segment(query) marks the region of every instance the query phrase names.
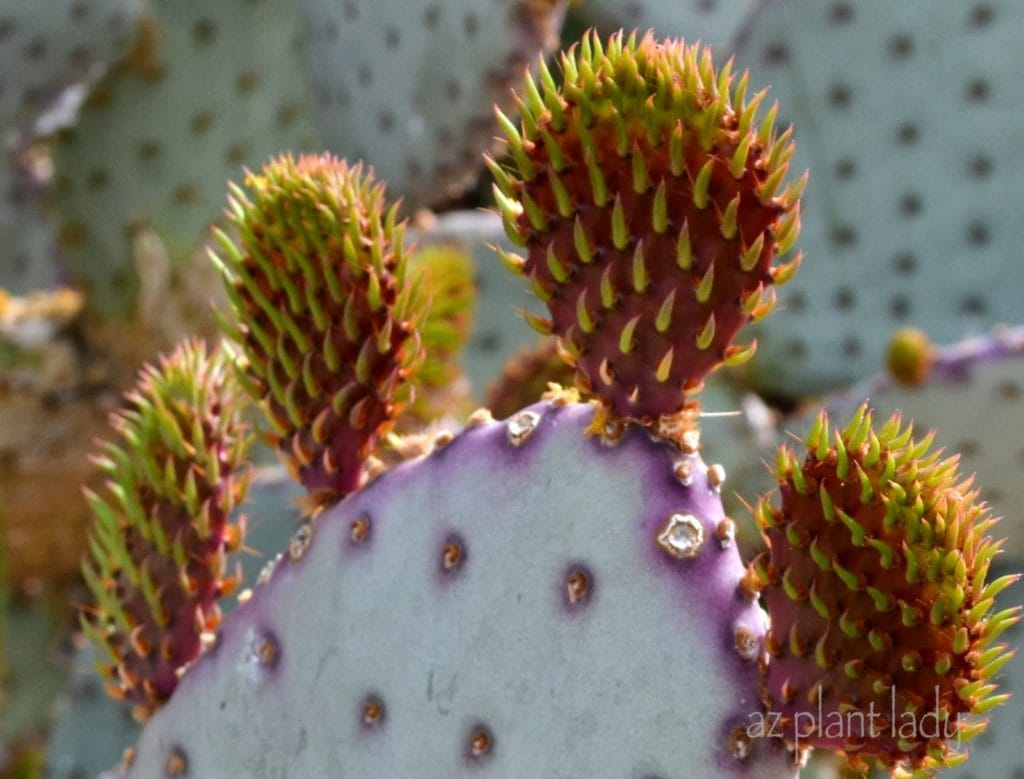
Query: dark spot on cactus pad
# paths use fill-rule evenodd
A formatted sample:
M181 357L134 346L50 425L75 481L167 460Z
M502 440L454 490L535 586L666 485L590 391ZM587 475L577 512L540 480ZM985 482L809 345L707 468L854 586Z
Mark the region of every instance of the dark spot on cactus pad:
M990 92L990 87L987 81L982 78L976 78L967 83L965 90L965 96L968 102L973 103L980 103L984 102L988 99Z
M980 28L989 26L993 20L994 16L994 11L991 5L987 3L979 3L972 8L968 18L968 22L971 27Z
M903 145L914 145L920 140L920 129L916 123L907 121L897 127L896 133L897 141Z
M903 252L896 255L893 262L896 273L906 276L913 275L917 269L917 259L911 252Z
M1008 380L999 384L996 390L999 398L1010 401L1017 401L1021 399L1022 393L1022 387L1016 382Z
M769 44L764 48L762 58L766 66L778 66L788 62L790 55L788 47L784 43L776 41Z
M252 658L258 665L266 669L271 670L275 668L279 661L281 651L279 642L274 634L269 631L264 631L254 638L251 646Z
M859 339L853 336L849 336L843 340L841 347L842 353L846 356L851 357L855 357L860 355L862 351L862 345Z
M452 102L457 102L461 96L461 86L459 80L453 77L446 80L445 83L445 93L448 99Z
M98 191L106 187L109 182L109 173L104 169L95 169L90 171L86 178L86 184L88 189L93 192Z
M972 246L977 247L982 247L989 243L991 238L989 225L980 219L971 221L968 225L966 231L968 243Z
M594 576L587 567L579 564L574 564L568 568L564 578L563 591L567 606L571 608L579 607L586 604L592 600L594 591Z
M372 69L369 65L364 63L359 66L357 70L357 79L359 84L364 87L368 87L372 85L373 77Z
M73 3L69 9L69 15L72 21L76 23L80 23L84 21L89 14L89 4L83 0L78 0L77 2Z
M27 58L38 61L44 58L46 54L46 41L42 36L37 36L26 46L25 53Z
M202 46L210 43L214 38L217 32L215 23L210 18L202 18L193 23L192 33L193 39L196 44Z
M894 319L899 320L905 319L909 316L911 307L909 298L905 295L894 295L889 302L889 309L891 314Z
M465 542L460 535L453 533L447 536L441 550L439 563L441 572L448 577L457 576L463 569L467 559L467 551Z
M350 522L349 529L348 540L350 545L355 546L364 545L369 541L372 530L372 523L371 519L368 515L364 514L357 517Z
M855 294L851 288L844 286L837 289L833 298L835 307L840 310L849 310L855 307Z
M152 140L148 140L140 143L137 148L137 153L140 159L145 162L151 161L157 158L160 154L161 148L159 142Z
M841 83L836 83L829 88L828 95L828 102L834 108L841 110L848 108L851 102L852 96L850 88L846 85Z
M174 201L179 205L193 205L199 200L199 190L195 185L188 183L184 183L178 185L175 189L173 195Z
M393 132L395 124L394 117L389 111L382 111L378 116L378 128L382 134L389 134Z
M201 134L209 129L213 122L213 114L209 111L200 111L193 115L190 124L190 129L193 135L197 135Z
M922 202L920 196L914 192L907 192L902 195L899 202L899 207L902 214L908 218L918 216L922 209Z
M993 165L991 159L986 154L978 154L970 159L968 163L968 171L971 176L975 178L982 179L986 178L991 174Z
M479 21L474 13L470 11L465 14L464 21L464 30L467 38L473 39L479 32Z
M837 248L850 248L856 245L857 241L857 234L855 229L852 225L846 224L838 224L832 227L830 236L833 246Z
M803 339L797 338L793 338L788 341L786 345L786 351L789 358L795 360L800 361L805 359L807 355L807 348L806 343Z
M356 0L346 0L343 7L343 13L346 21L356 21L359 17L359 9Z
M846 2L835 2L829 10L828 19L829 23L836 25L841 25L850 22L853 18L854 12L852 6Z
M745 760L750 754L753 745L751 737L743 725L737 725L730 730L727 739L727 747L729 754L738 760Z
M695 7L698 13L704 14L712 12L716 6L716 0L696 0Z
M841 180L849 180L855 175L857 166L856 161L851 158L842 158L836 162L834 170L835 176Z
M368 730L376 728L382 724L386 715L386 710L382 698L378 695L374 693L370 693L363 700L360 706L359 712L360 722L363 728Z
M806 310L807 306L807 298L806 294L798 290L784 292L784 306L794 312L801 312Z
M900 33L892 37L889 44L889 51L892 57L899 60L905 59L910 56L913 51L913 41L910 35L904 33Z
M278 108L276 115L276 122L279 127L286 127L293 124L301 115L301 108L293 103L285 103Z
M236 87L239 92L246 93L253 91L258 85L261 80L259 74L252 71L245 71L237 76L236 81Z
M493 757L494 747L494 737L492 731L485 724L478 724L471 729L467 739L466 754L471 761L479 761Z
M426 8L424 12L423 20L425 27L429 30L434 30L440 21L441 9L436 5L431 5Z
M983 298L977 294L970 294L965 296L961 301L960 307L961 313L976 316L980 316L986 313L987 307Z
M475 339L476 348L483 352L495 352L502 348L502 338L501 334L493 330L482 333Z
M248 156L248 147L243 143L234 143L225 152L225 158L230 164L235 165L241 164L244 159Z
M186 755L180 747L175 747L171 749L166 761L164 768L165 776L170 777L181 777L187 775L188 765Z
M385 31L385 44L388 49L393 50L398 48L400 44L400 35L398 29L392 25Z

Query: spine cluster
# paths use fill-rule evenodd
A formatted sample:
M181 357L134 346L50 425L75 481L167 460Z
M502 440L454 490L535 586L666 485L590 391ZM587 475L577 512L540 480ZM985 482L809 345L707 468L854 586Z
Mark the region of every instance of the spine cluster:
M775 129L776 106L758 121L764 91L748 99L746 74L735 85L730 62L716 74L708 49L678 41L657 42L650 33L643 37L614 35L605 44L593 33L561 57L564 83L560 88L542 61L539 84L528 74L519 100L520 128L499 112L514 169L508 170L491 161L496 201L511 240L526 249L526 256L502 252L502 258L513 271L527 275L537 296L547 305L551 318L526 317L539 332L556 334L575 365L579 388L597 393L618 416L650 420L679 411L717 365L742 363L752 356L755 346L733 343L741 327L768 314L775 302L773 286L791 278L800 259L773 266L774 258L791 250L799 231L799 198L806 180L783 186L794 149L790 130Z
M244 355L243 383L263 407L270 426L269 438L294 478L307 488L314 511L359 487L364 475L364 464L379 440L391 427L409 395L408 378L422 354L413 303L418 296L405 293L407 254L403 244L405 224L397 221L397 205L385 209L384 187L361 168L325 155L279 158L245 179L246 190L233 185L229 215L238 233L237 243L223 233L218 234L224 257L214 257L225 278L237 325L224 318L222 327Z
M245 523L230 521L233 510L244 499L250 475L246 463L252 437L242 419L242 394L232 379L232 368L221 350L209 352L200 341L186 341L157 364L144 367L137 388L127 396L128 407L111 418L119 441L106 443L95 460L107 476L104 495L85 491L95 519L83 574L96 602L83 617L82 626L98 648L98 662L111 696L131 702L136 717L143 720L174 691L179 672L202 652L202 635L217 628L221 616L216 600L236 587L237 577L227 573L226 555L240 546Z
M780 449L776 470L781 489L781 505L773 505L766 496L754 510L770 549L750 564L751 584L762 591L772 623L765 640L764 702L769 711L779 714L791 743L845 751L856 758L874 758L886 767L922 771L960 762L966 755L952 750L949 738L967 739L986 726L966 715L984 713L1009 697L998 693L991 679L1013 653L994 639L1019 619L1019 607L993 613L995 596L1019 577L1013 574L987 582L989 567L1001 545L987 534L995 522L970 481L957 476L958 459L930 450L932 435L916 442L897 414L874 432L871 415L863 406L845 429L832 431L823 413L810 429L804 461L788 448Z

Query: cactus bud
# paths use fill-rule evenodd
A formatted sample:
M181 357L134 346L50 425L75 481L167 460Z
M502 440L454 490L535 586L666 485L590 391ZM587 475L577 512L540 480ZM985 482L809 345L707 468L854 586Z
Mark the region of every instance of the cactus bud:
M844 751L859 765L868 757L891 769L931 771L964 758L948 742L968 737L984 725L967 721L1006 699L988 682L1011 653L993 641L1018 619L1019 607L992 614L994 595L1018 578L1014 575L986 582L989 566L1001 545L987 534L995 522L970 480L959 480L956 457L940 459L940 452L929 452L931 435L917 442L896 415L875 432L870 412L863 405L845 429L831 432L825 413L818 416L806 440L807 453L802 463L788 447L781 450L776 467L781 489L781 505L773 508L766 497L756 508L769 547L749 568L757 586L763 591L770 618L763 688L765 707L780 715L786 738L800 745Z
M168 698L176 685L179 671L201 653L203 632L215 630L220 618L216 599L236 586L238 577L226 574L226 555L240 546L245 522L228 522L233 509L244 499L250 475L246 461L252 438L242 420L243 394L233 380L230 364L221 349L208 353L202 341L184 341L168 356L142 370L137 388L127 396L128 407L111 418L120 441L103 445L95 460L107 477L105 495L84 491L95 518L90 540L90 559L83 564L83 574L96 603L82 618L82 627L98 647L98 662L111 696L131 702L136 718L143 719Z
M420 297L405 293L407 253L403 245L405 223L397 223L397 205L385 209L384 186L358 166L325 155L275 158L258 174L248 173L244 189L233 186L228 213L238 232L237 244L222 233L217 233L224 257L213 256L226 281L237 326L223 317L222 326L244 353L244 381L251 394L261 401L270 427L268 437L293 477L307 488L313 511L344 496L362 483L365 462L381 436L390 429L409 395L407 380L421 354L414 304Z
M775 303L772 285L788 281L800 260L773 266L775 257L791 248L799 228L799 197L804 181L780 189L793 149L790 132L774 129L774 109L759 126L754 119L763 93L745 101L746 75L734 86L729 66L716 74L707 47L617 34L604 43L592 32L562 58L563 87L545 78L539 88L528 74L525 92L542 98L523 102L522 130L500 114L514 167L495 184L495 197L512 241L528 250L520 267L547 305L552 319L538 323L558 336L566 352L575 357L579 387L596 392L617 416L650 420L680 411L700 388L706 375L722 363L735 364L752 356L753 348L733 344L740 327L767 314Z

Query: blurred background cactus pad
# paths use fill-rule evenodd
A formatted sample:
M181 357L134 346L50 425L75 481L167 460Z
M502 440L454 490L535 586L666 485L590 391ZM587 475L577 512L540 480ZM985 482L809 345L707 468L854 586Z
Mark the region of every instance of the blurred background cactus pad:
M676 777L1023 776L1024 670L1015 654L1022 637L1024 357L1021 193L1024 7L1009 1L803 0L219 0L0 0L0 779L115 777Z

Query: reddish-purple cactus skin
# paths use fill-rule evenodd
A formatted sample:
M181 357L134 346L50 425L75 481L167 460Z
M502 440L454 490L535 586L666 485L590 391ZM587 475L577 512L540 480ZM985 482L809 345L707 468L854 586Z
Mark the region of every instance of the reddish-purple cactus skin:
M403 245L404 223L397 223L397 205L385 210L384 187L358 166L325 155L279 158L245 179L248 192L233 186L229 213L239 234L237 246L224 233L218 233L225 257L215 259L225 278L238 325L224 320L225 333L241 347L245 357L244 382L254 397L261 400L271 427L269 438L294 478L308 489L313 510L336 500L358 487L364 477L364 463L381 437L390 429L408 397L407 380L421 354L413 309L418 301L404 288L407 254Z
M502 117L516 171L510 173L491 162L497 201L512 241L527 248L526 258L503 253L507 266L530 277L535 293L549 306L550 320L527 316L538 331L557 334L576 367L578 386L601 396L617 416L651 420L681 410L687 396L698 392L707 374L723 363L739 364L753 355L753 344L742 348L733 342L742 326L767 314L775 303L773 285L785 282L797 268L800 258L773 267L773 259L791 248L799 231L799 198L805 180L781 189L793 150L790 130L776 133L774 107L759 127L753 123L764 92L746 101L746 75L734 86L729 64L716 74L707 48L646 37L614 35L604 45L595 33L561 58L566 83L560 89L542 65L540 88L528 75L521 102L522 128Z
M952 750L951 739L967 739L984 728L986 722L966 715L981 714L1007 699L989 682L1013 653L993 639L1018 620L1019 607L992 614L993 597L1019 577L1013 575L985 582L990 563L1002 544L986 534L995 522L970 482L957 477L957 457L940 459L940 452L929 452L931 435L917 443L896 415L874 432L870 413L863 406L845 430L830 436L826 415L820 414L807 439L808 454L802 463L787 447L780 450L777 471L781 487L781 505L775 508L765 497L754 510L770 548L750 565L751 584L763 591L771 622L765 642L764 703L771 713L781 715L780 729L790 741L806 746L845 751L857 765L872 759L887 767L927 772L962 761L967 755Z
M111 418L121 442L105 444L96 462L107 475L106 498L86 490L96 520L90 541L91 559L83 565L83 572L97 603L83 619L83 626L99 647L99 665L111 696L131 702L136 718L145 719L176 687L179 672L202 653L202 633L215 630L221 620L217 599L236 587L236 578L226 573L226 555L240 545L245 525L228 521L233 508L244 499L249 479L246 458L252 439L242 418L240 388L232 381L232 366L219 349L209 354L201 341L188 341L158 363L143 368L137 388L127 396L128 407Z

